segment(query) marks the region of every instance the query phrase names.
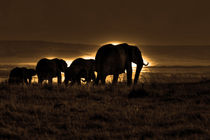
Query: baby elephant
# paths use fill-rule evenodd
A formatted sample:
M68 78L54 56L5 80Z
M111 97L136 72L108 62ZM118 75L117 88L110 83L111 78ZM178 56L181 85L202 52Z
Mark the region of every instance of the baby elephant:
M65 81L64 81L66 85L71 81L71 85L75 84L76 83L81 84L81 78L82 78L86 79L82 82L86 82L85 81L88 83L92 80L96 81L95 80L95 73L94 75L95 67L95 60L91 59L87 59L80 58L76 59L75 59L70 66L70 67L67 68L65 72Z
M29 84L31 84L32 76L36 75L36 71L33 69L28 69L24 67L17 67L13 69L12 69L9 76L9 81L8 79L9 84L19 84L24 83L28 84L27 78L28 80L29 78Z

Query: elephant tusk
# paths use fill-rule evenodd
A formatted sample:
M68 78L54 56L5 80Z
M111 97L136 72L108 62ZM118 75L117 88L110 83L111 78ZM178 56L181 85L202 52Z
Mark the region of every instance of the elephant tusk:
M148 64L143 63L144 66L148 66L149 64L149 62L146 63Z
M82 79L82 82L87 82L87 81Z

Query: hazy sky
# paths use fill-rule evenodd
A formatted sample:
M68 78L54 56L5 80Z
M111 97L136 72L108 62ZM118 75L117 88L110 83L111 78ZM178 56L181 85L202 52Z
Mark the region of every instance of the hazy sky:
M50 0L0 0L0 40L39 40L65 42L99 44L109 41L119 41L136 43L141 44L151 44L155 45L162 44L194 44L210 45L210 2L206 0L127 0Z

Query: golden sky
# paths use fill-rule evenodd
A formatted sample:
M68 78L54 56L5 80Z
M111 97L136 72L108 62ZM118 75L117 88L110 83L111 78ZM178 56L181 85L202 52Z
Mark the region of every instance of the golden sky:
M89 57L94 58L95 54L99 47L106 43L122 43L126 42L130 44L134 44L138 46L142 52L144 59L152 65L208 65L209 61L209 47L203 48L199 46L204 45L210 45L210 7L209 9L210 1L206 0L147 0L82 0L62 0L58 1L50 0L1 0L0 5L0 63L35 63L43 57L52 58L56 57L63 58L70 62L72 60L78 57L88 58ZM194 47L182 47L182 45L188 45ZM147 47L151 45L154 47Z

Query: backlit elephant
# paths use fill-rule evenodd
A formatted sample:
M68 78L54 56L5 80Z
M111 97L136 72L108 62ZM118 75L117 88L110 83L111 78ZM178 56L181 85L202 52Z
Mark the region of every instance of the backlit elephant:
M132 67L131 62L137 64L136 74L135 75L134 84L136 84L138 80L140 72L143 66L143 65L147 65L149 64L144 64L142 56L140 51L138 47L129 45L125 43L117 45L108 44L103 46L98 50L95 58L96 60L96 69L97 73L96 84L98 84L100 79L102 82L102 84L105 84L105 80L107 75L114 75L113 82L114 83L116 83L120 74L125 72L125 69L127 72L127 84L130 85L132 84Z
M8 79L9 84L19 84L24 83L29 84L27 83L31 84L32 76L36 75L36 71L33 69L28 69L24 67L17 67L13 69L12 69L9 76L9 81ZM28 81L29 79L29 83Z
M50 59L44 58L40 60L39 61L37 64L36 69L38 77L38 83L42 84L43 80L48 80L48 83L51 84L52 84L52 78L57 77L58 79L58 84L62 83L61 82L61 72L65 72L65 71L67 67L67 63L62 59L54 58L56 59Z
M95 67L95 60L91 59L87 59L79 58L75 60L74 60L70 66L70 67L67 68L65 72L65 82L66 86L71 80L71 84L72 86L75 82L79 84L80 86L81 82L81 77L82 79L83 77L88 84L91 80L95 81L95 73L94 75Z

